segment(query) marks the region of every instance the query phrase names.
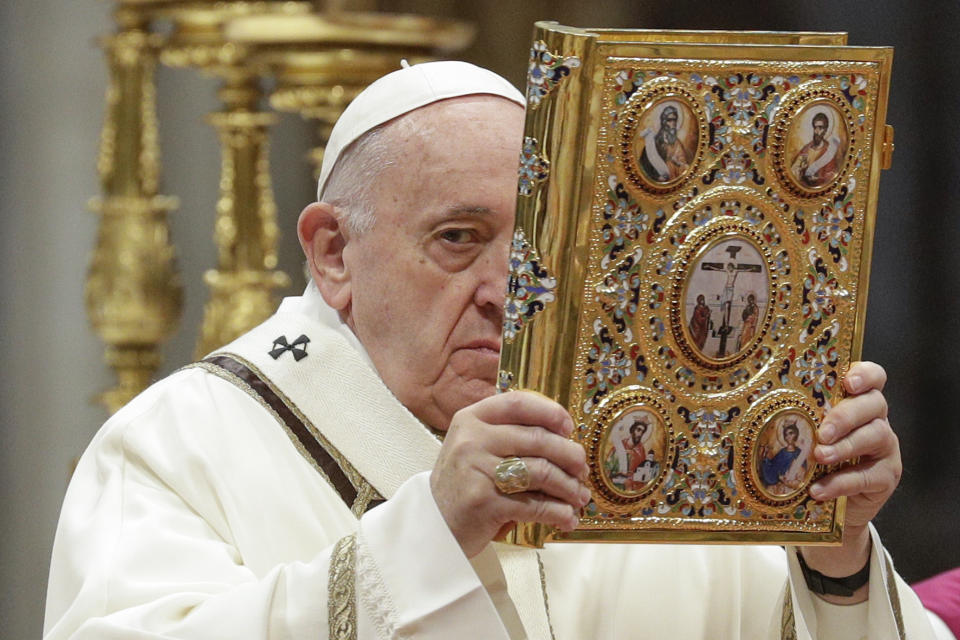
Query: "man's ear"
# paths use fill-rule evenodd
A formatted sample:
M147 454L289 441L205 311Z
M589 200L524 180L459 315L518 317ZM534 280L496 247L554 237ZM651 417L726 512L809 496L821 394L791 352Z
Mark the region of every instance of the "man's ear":
M338 311L348 311L351 299L350 275L343 259L343 250L349 238L346 229L342 228L332 204L321 202L316 202L307 206L301 213L297 225L298 237L306 258L310 274L327 304Z

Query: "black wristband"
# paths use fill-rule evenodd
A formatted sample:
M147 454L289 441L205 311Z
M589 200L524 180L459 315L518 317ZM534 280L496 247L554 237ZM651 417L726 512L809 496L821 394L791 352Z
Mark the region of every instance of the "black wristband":
M830 577L808 567L801 552L797 549L797 557L808 588L814 593L822 595L834 595L848 597L869 581L870 569L870 557L867 561L863 568L854 574L844 577Z

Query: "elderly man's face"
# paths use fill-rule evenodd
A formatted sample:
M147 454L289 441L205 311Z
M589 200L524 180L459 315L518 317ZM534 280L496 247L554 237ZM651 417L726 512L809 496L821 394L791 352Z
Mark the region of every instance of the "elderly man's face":
M367 350L386 385L419 419L438 429L446 429L455 411L494 393L498 362L509 247L514 222L518 159L523 129L523 108L506 100L490 96L472 96L438 102L410 113L391 125L390 140L399 142L399 152L376 184L376 221L370 230L347 241L343 251L344 264L351 274L351 299L346 319Z

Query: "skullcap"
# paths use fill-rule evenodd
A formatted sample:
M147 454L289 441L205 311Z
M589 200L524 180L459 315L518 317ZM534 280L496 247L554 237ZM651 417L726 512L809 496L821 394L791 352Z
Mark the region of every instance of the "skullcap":
M486 94L503 97L525 107L525 100L522 94L504 78L492 72L469 63L458 61L429 62L408 66L404 60L403 67L376 80L357 96L347 107L334 126L325 149L318 184L317 198L321 198L332 170L340 156L349 145L368 131L401 115L441 100L469 95Z

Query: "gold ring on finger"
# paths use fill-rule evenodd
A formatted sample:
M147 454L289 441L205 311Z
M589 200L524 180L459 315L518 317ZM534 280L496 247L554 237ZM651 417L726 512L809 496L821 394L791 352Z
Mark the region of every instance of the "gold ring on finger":
M513 494L526 491L529 489L531 481L529 468L525 462L519 457L514 456L503 459L499 462L495 469L494 476L494 482L498 490L505 494Z

